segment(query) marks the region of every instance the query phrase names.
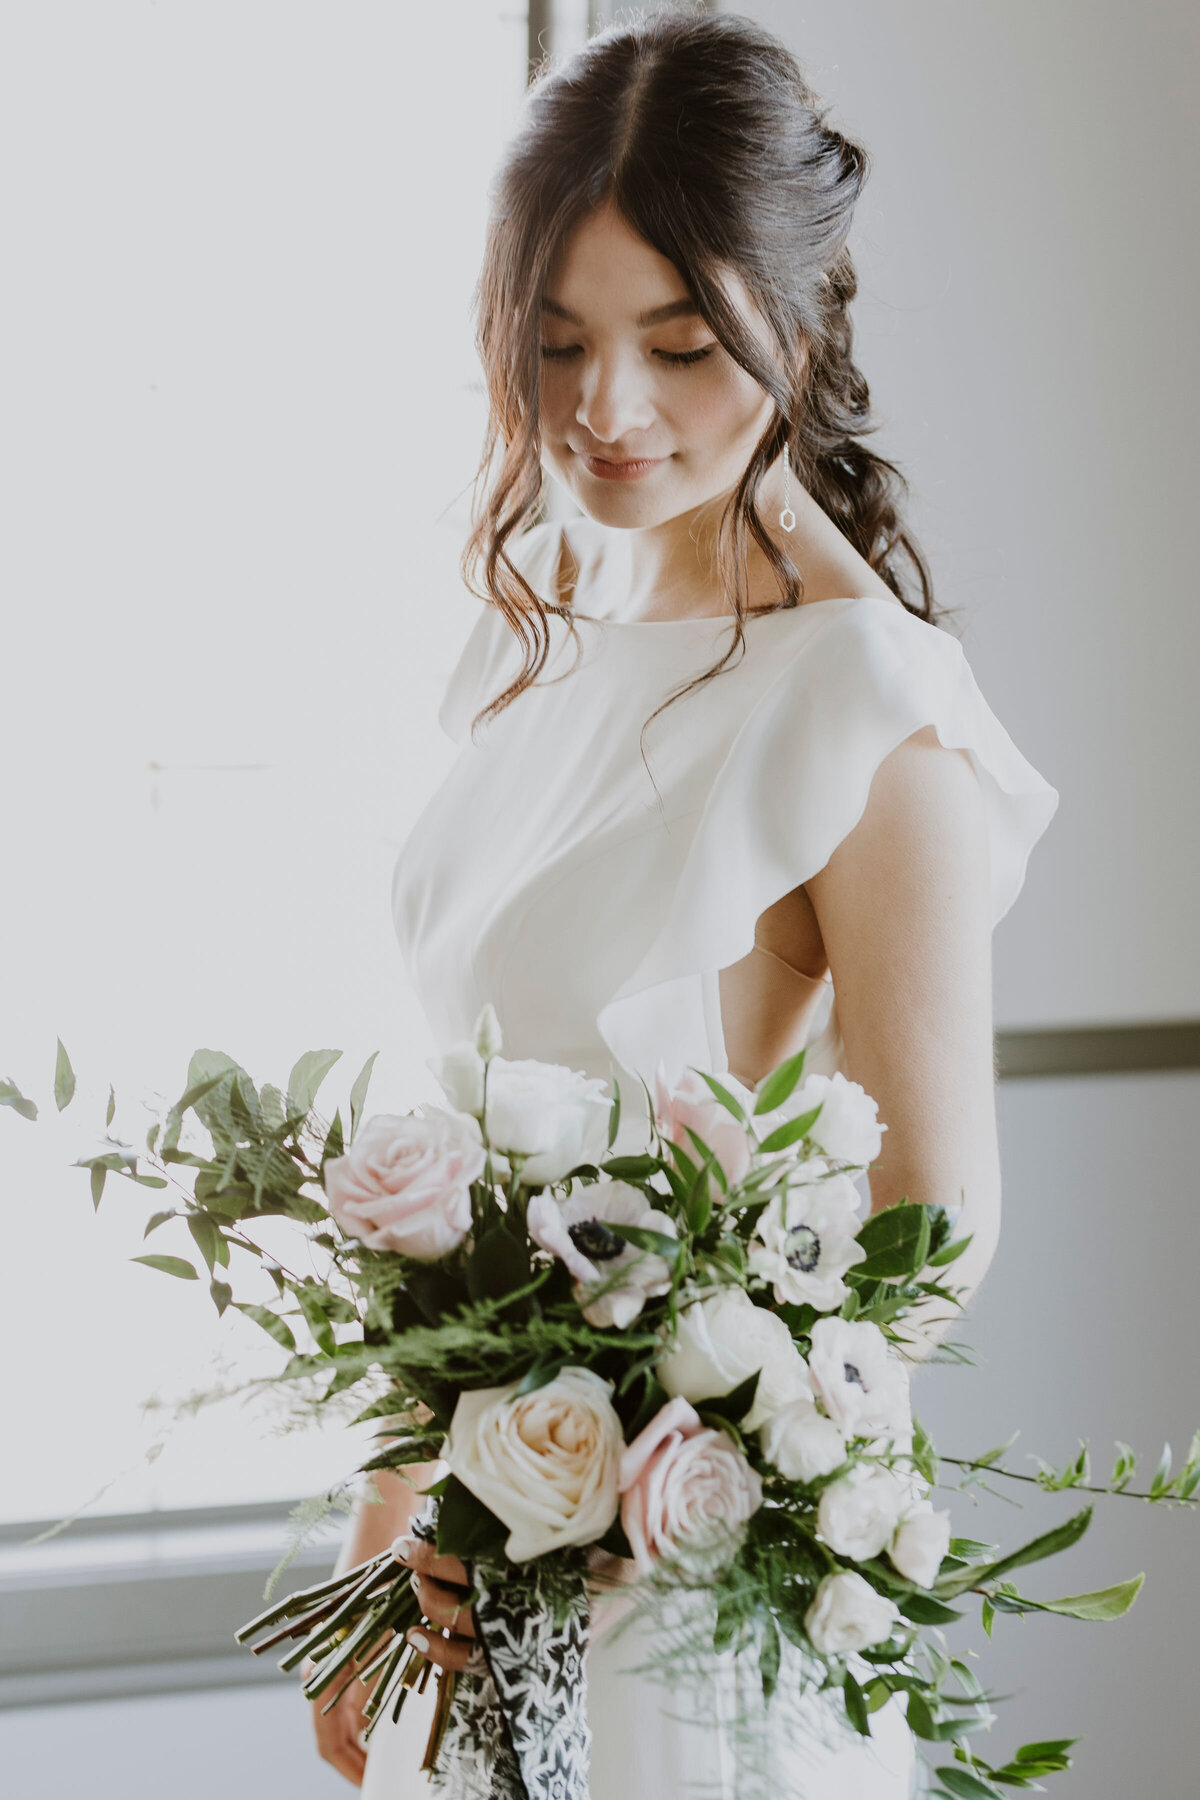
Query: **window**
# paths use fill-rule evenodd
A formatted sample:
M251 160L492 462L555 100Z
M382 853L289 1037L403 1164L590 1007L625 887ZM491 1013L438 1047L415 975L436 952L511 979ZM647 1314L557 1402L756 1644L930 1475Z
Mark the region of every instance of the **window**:
M75 1158L98 1148L110 1079L117 1092L116 1134L138 1146L152 1117L143 1101L177 1096L197 1045L227 1049L260 1080L282 1081L299 1051L329 1044L346 1052L327 1089L341 1104L366 1054L381 1050L370 1105L407 1104L436 1090L423 1061L432 1049L401 965L389 914L390 869L410 822L453 752L435 725L436 698L475 610L456 573L484 416L468 310L482 243L487 178L518 106L527 68L524 12L465 0L446 7L72 9L71 28L30 8L7 31L4 126L26 172L7 230L4 422L9 519L0 549L7 608L3 701L8 869L3 888L5 1068L43 1109L37 1126L1 1109L10 1365L3 1518L59 1517L106 1487L99 1511L306 1494L355 1465L341 1429L278 1436L263 1415L227 1403L175 1428L156 1462L144 1457L169 1420L140 1403L279 1364L276 1348L245 1318L217 1318L204 1290L130 1263L145 1247L185 1252L174 1225L140 1243L154 1195L112 1178L97 1219ZM57 1032L72 1056L80 1090L59 1119L50 1093Z

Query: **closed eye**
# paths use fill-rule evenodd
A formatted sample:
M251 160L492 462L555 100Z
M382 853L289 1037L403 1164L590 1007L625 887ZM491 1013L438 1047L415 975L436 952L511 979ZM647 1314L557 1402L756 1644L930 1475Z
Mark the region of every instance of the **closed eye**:
M652 354L675 366L684 366L694 364L710 356L714 347L710 345L686 352L670 352L663 350L655 350ZM573 346L557 347L542 345L541 350L542 357L547 360L563 360L574 356L582 347L577 345Z

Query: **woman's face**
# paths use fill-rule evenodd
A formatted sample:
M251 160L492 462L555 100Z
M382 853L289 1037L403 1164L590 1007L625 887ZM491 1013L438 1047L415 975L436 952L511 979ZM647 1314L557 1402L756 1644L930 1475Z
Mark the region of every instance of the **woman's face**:
M675 266L636 234L610 202L580 223L565 243L547 281L542 315L542 376L540 420L544 465L565 485L588 515L609 526L628 529L656 526L727 493L740 478L775 409L773 399L722 347L695 309L693 299ZM725 284L730 298L766 347L768 330L739 279L730 273Z

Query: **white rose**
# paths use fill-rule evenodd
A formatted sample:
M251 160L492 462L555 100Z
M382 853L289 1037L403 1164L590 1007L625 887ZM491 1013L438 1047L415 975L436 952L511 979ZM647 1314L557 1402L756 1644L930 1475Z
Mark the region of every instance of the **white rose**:
M524 1158L519 1181L534 1189L561 1180L575 1165L598 1162L606 1152L611 1100L605 1081L562 1066L526 1059L510 1061L496 1055L487 1065L487 1101L486 1128L490 1144L500 1151ZM429 1064L454 1107L478 1115L483 1111L483 1062L473 1045L464 1044Z
M917 1585L927 1588L932 1587L949 1546L951 1531L949 1510L934 1510L929 1501L923 1501L903 1515L894 1534L888 1553L891 1561L900 1574Z
M857 1190L848 1176L838 1175L790 1188L773 1196L759 1219L747 1258L751 1272L772 1284L777 1303L810 1304L821 1311L832 1311L844 1302L847 1291L843 1276L852 1265L865 1259L866 1253L858 1242Z
M899 1451L911 1449L912 1425L908 1369L899 1356L892 1353L882 1332L870 1321L848 1321L829 1315L813 1323L808 1365L812 1383L825 1412L833 1418L847 1437L890 1438Z
M783 1319L769 1309L755 1305L742 1288L724 1287L690 1306L680 1315L675 1346L657 1363L656 1375L669 1396L681 1396L694 1404L729 1393L758 1370L760 1374L754 1404L739 1426L744 1432L756 1431L769 1416L793 1399L813 1394L806 1366Z
M791 1119L821 1107L809 1135L825 1155L837 1162L866 1167L880 1155L884 1126L877 1119L877 1104L859 1084L850 1081L839 1071L832 1075L812 1074L779 1106L757 1122L768 1132Z
M611 1384L584 1367L566 1367L552 1381L518 1398L516 1382L501 1387L465 1392L459 1398L441 1455L453 1473L510 1531L505 1550L510 1561L522 1562L565 1546L589 1544L604 1535L617 1516L620 1458L625 1446L622 1425L610 1401Z
M894 1602L879 1593L857 1572L842 1571L824 1577L805 1616L805 1626L814 1648L823 1656L855 1653L887 1640L901 1616Z
M825 1488L820 1497L817 1518L819 1537L837 1554L860 1562L874 1557L890 1544L901 1516L911 1500L911 1487L884 1464L857 1464L845 1475Z
M764 1455L787 1480L809 1483L832 1472L846 1459L846 1444L841 1432L834 1421L819 1414L811 1397L802 1397L785 1404L764 1423L759 1433Z

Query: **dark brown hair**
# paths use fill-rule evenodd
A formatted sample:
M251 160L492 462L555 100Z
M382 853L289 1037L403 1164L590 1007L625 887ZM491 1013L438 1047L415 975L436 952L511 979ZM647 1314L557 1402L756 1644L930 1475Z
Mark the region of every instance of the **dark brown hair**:
M489 397L489 418L461 571L471 591L498 607L524 647L524 668L477 717L488 718L510 704L540 673L549 650L548 611L570 618L570 607L544 603L509 560L506 541L537 517L543 482L539 422L541 311L544 288L558 252L572 228L609 200L644 240L675 265L720 344L775 400L777 408L720 519L716 559L736 621L734 637L722 661L679 691L713 678L744 641L747 536L755 539L776 573L782 597L774 610L799 604L804 586L799 571L766 531L755 502L759 484L788 441L797 477L861 555L915 615L934 622L930 571L900 512L907 489L899 470L861 441L873 429L867 383L853 360L850 308L858 282L845 240L868 169L867 152L833 127L789 50L747 17L668 10L608 27L562 63L544 62L527 92L521 122L494 177L484 259L476 291L477 344ZM721 286L721 272L735 269L771 329L779 356L767 357Z

